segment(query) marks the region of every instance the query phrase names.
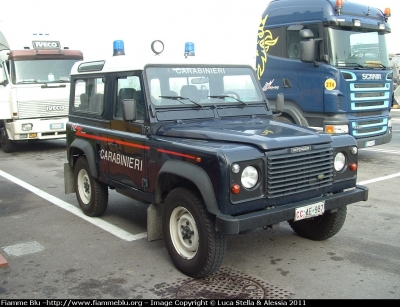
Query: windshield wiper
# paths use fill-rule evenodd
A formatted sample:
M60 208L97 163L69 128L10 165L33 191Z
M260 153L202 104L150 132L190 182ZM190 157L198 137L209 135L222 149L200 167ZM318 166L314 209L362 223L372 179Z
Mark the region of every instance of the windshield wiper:
M350 63L346 62L345 65L346 66L351 66L349 65L361 68L364 68L364 66L358 63L354 62L355 63Z
M18 80L17 84L30 83L39 83L37 80L33 79L24 79L19 81Z
M53 85L49 85L47 81L46 83L42 84L41 87L42 88L53 88L62 87L66 87L66 85L64 84ZM50 83L52 83L51 81Z
M246 105L248 104L243 101L237 98L227 95L214 95L212 96L207 96L210 98L215 98L219 99L232 98L246 106L248 106Z
M194 104L202 108L203 108L203 105L200 104L186 97L178 96L160 96L158 97L167 99L176 100L183 104L185 104L182 100L188 100Z

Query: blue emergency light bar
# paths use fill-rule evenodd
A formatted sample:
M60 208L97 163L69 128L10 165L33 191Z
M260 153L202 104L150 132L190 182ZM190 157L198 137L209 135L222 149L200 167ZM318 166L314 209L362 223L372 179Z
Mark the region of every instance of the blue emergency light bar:
M121 40L115 40L113 43L113 56L124 55L125 55L124 46L124 42Z
M192 42L186 42L185 45L185 57L190 56L195 56L195 54L194 43Z

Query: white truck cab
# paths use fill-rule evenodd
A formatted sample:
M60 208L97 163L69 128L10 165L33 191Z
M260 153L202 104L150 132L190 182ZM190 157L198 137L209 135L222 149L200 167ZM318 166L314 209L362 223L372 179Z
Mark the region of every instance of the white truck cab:
M47 34L35 33L31 34L27 38L19 35L12 35L6 36L4 32L0 31L0 143L3 151L8 153L14 151L17 143L22 141L65 138L66 132L66 123L68 119L68 103L70 83L70 71L74 63L84 58L80 50L71 50L67 47L61 45L60 41Z

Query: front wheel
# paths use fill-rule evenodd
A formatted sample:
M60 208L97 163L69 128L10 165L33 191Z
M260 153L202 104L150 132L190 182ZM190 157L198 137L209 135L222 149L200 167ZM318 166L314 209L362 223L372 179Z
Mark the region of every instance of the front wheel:
M4 127L2 127L0 133L2 134L0 135L1 141L1 146L4 152L6 153L10 153L14 151L15 149L15 145L13 141L9 139L6 128Z
M86 158L82 156L78 159L74 168L74 181L76 194L79 205L83 212L87 215L92 217L96 217L102 215L105 211L107 207L108 201L108 186L105 184L99 181L90 174L90 169Z
M336 212L326 211L323 215L312 218L307 219L298 221L289 221L289 224L294 231L300 236L309 239L317 241L322 241L334 236L339 232L343 225L345 221L347 213L347 206L340 208L338 208Z
M163 209L163 219L162 221L164 241L168 252L175 266L183 273L194 278L200 278L208 276L217 270L222 263L226 250L226 237L215 230L213 217L207 211L204 202L198 194L185 188L176 188L170 192L165 201Z
M295 124L295 121L291 118L287 116L283 115L281 115L275 118L275 120L285 123L294 124Z

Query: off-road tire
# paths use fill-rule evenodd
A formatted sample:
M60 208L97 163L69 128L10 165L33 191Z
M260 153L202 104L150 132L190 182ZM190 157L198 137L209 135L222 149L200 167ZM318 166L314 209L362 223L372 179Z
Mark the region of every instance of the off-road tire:
M338 233L342 227L345 221L347 213L347 206L340 208L335 212L326 211L323 215L312 218L307 219L298 221L288 221L291 227L299 236L316 241L320 241L328 239L332 237Z
M215 272L220 266L226 252L226 236L215 230L213 215L209 214L201 197L196 193L188 189L179 187L171 191L166 198L163 208L162 220L163 236L166 247L172 261L177 268L183 273L194 278L203 278ZM186 238L182 237L186 234Z
M76 194L79 205L83 212L87 215L91 217L97 217L102 215L106 210L108 202L108 186L105 184L99 181L91 175L89 166L86 158L82 156L78 159L74 168L74 181Z
M4 152L6 153L10 153L14 151L15 149L15 145L13 141L8 138L8 136L7 131L5 127L1 127L0 132L0 136L1 146Z

